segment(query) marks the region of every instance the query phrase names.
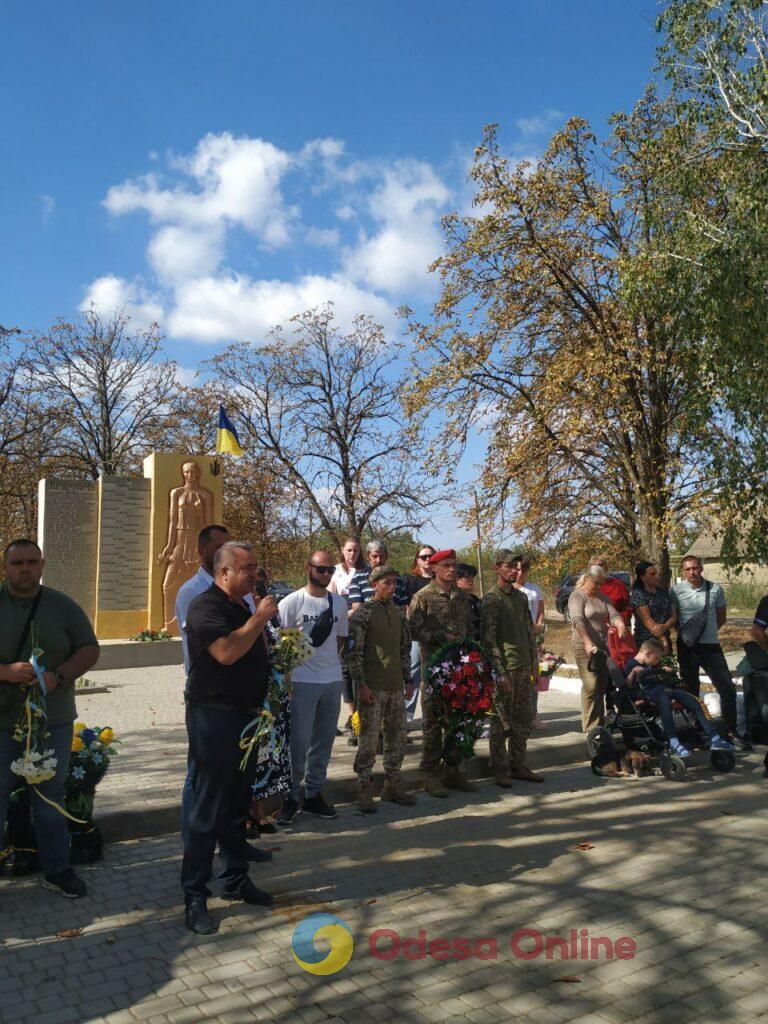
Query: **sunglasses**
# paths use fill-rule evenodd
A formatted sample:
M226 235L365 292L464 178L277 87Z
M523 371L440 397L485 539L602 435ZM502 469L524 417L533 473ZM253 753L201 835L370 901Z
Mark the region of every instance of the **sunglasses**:
M417 556L418 560L427 560L432 557L431 553L426 553L428 554L420 554Z
M310 568L321 574L326 574L330 575L334 572L335 568L334 566L323 566L312 564L310 562Z

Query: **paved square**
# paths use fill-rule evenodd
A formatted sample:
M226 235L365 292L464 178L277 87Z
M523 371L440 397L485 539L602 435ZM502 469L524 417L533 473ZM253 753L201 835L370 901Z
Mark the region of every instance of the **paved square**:
M441 1021L596 1022L748 1022L768 1014L766 975L768 843L761 755L740 756L736 770L727 777L713 773L703 755L682 785L659 777L630 781L598 780L584 766L549 769L545 785L502 792L486 781L476 793L439 801L422 795L412 811L386 806L370 819L346 805L335 822L298 817L296 828L262 843L275 849L273 864L254 866L252 876L279 897L272 912L211 900L220 931L208 940L191 935L182 924L179 887L180 846L177 834L110 845L103 863L83 870L91 896L71 903L42 890L34 880L0 882L0 1019L4 1022L152 1022L156 1024L208 1021L238 1024L255 1021ZM298 920L317 912L337 915L352 931L355 949L348 965L332 976L317 977L302 970L291 955L291 937ZM637 944L634 959L563 960L539 958L526 960L512 954L510 939L522 927L571 941L571 929L593 936L628 937ZM497 940L496 959L439 960L432 957L379 959L369 954L369 937L379 928L405 938ZM64 929L82 929L82 935L59 938ZM393 949L391 935L380 948Z

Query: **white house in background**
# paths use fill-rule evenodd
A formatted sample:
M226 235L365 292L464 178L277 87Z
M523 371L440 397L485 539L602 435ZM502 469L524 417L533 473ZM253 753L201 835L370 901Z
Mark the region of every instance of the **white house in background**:
M703 562L706 578L714 582L726 584L733 579L737 579L743 582L754 582L768 585L768 565L752 562L743 564L741 573L736 577L733 569L727 569L724 565L722 559L722 541L715 529L712 528L701 533L693 543L685 555L695 555Z

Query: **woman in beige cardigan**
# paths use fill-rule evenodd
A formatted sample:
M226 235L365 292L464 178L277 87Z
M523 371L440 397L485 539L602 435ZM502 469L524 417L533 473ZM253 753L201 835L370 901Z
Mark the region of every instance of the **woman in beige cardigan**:
M606 648L608 627L614 625L621 636L628 633L627 627L616 609L600 591L600 585L606 579L602 566L594 565L580 577L568 602L568 611L572 626L571 640L576 663L582 683L581 701L582 705L582 726L585 733L604 722L605 707L604 700L608 677L605 658L598 654L590 667L590 658L600 650Z

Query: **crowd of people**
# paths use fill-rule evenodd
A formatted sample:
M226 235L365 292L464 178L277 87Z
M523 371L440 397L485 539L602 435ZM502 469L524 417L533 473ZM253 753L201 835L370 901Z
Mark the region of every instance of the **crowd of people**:
M721 586L704 579L702 561L696 556L688 555L681 562L682 581L668 589L661 586L658 568L650 561L641 561L635 567L635 574L629 589L618 576L609 574L607 561L602 555L591 558L586 572L580 576L568 601L568 613L572 626L571 642L582 685L582 725L585 733L604 723L609 675L606 654L608 630L613 626L619 636L628 635L632 621L634 640L638 648L650 642L664 655L675 653L683 686L687 692L698 698L701 686L700 669L704 670L718 694L726 738L732 742L736 737L736 688L718 637L727 615L725 594ZM673 647L672 629L677 633Z
M488 735L493 782L500 788L545 781L526 763L526 745L537 720L537 678L545 615L542 591L529 580L530 561L508 548L495 554L493 583L481 597L474 593L475 567L457 561L455 551L420 544L407 573L397 573L383 540L372 540L363 551L354 537L344 543L338 563L327 550L314 551L307 561L305 583L278 603L268 592L268 580L249 543L232 540L224 525L204 527L198 537L199 572L179 589L175 610L183 643L188 766L182 793L182 883L187 927L203 935L216 929L206 907L216 847L222 864L219 876L225 898L269 906L273 897L252 883L248 863L272 857L247 841L249 823L261 833L290 825L299 813L330 819L338 812L323 792L345 702L347 742L356 747L357 807L365 816L377 812L372 775L379 752L385 778L380 800L410 807L420 798L403 784L402 765L414 716L421 705L423 794L438 799L476 789L463 762L447 753L446 734L430 688L424 686L433 657L450 644L466 639L481 644L498 680ZM5 581L0 592L0 823L4 822L15 779L10 766L20 749L15 727L27 688L36 679L33 650L44 649L48 721L57 760L56 774L32 792L32 808L45 885L68 897L85 896L85 885L68 864L67 820L54 808L62 803L75 714L74 683L98 659L98 644L86 614L68 597L41 585L44 558L33 540L13 541L4 552ZM668 590L661 586L656 565L640 561L630 588L608 570L606 558L596 556L579 579L568 601L574 658L582 681L582 723L585 734L604 721L607 682L604 653L609 629L624 637L632 627L639 651L631 670L640 675L672 649L672 630L685 691L698 697L700 667L706 671L720 695L726 745L736 730L735 687L717 637L727 614L722 587L705 580L697 557L682 560L683 581ZM280 707L271 706L269 756L243 757L244 738L263 710L282 630L302 631L312 651L294 670ZM761 647L768 651L768 598L758 609L753 633ZM275 821L267 811L280 798Z

